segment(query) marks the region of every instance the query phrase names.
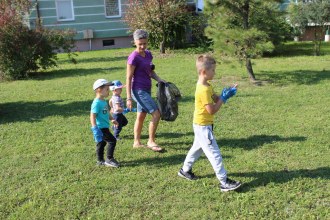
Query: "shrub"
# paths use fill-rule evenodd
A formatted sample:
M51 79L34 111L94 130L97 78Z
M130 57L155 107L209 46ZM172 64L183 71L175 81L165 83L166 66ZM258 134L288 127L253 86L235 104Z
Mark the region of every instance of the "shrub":
M22 15L27 11L30 4L29 1L21 0L5 0L0 2L0 79L18 79L27 78L31 73L41 69L45 69L56 65L57 56L55 52L67 52L71 60L75 62L72 51L74 43L73 38L74 34L72 31L56 30L48 30L40 28L40 27L35 30L31 30L24 24Z
M41 29L37 30L30 30L20 21L13 19L0 27L0 78L6 80L27 78L32 73L40 69L44 69L55 66L57 58L56 52L60 50L69 54L69 58L73 60L71 51L73 48L73 33L69 31L51 30L45 30Z

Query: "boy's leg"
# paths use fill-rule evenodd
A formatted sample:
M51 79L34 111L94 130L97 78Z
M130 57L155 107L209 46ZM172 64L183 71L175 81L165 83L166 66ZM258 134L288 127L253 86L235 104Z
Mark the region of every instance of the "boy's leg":
M99 162L104 161L104 148L106 144L106 142L102 140L102 141L97 143L96 146L96 153L97 159Z
M200 133L199 139L204 153L210 162L214 170L217 177L221 183L225 182L227 178L227 173L224 167L224 166L220 150L213 135L212 126L199 126L200 131L199 135Z
M112 155L114 155L114 151L116 146L116 139L110 132L108 128L105 128L101 129L101 130L103 134L103 138L105 142L106 141L108 143L107 148L107 159L111 159L115 156Z
M184 164L182 168L183 171L186 172L190 171L191 170L193 165L201 155L203 151L199 142L198 137L196 133L195 126L194 129L194 142L187 155L185 159Z

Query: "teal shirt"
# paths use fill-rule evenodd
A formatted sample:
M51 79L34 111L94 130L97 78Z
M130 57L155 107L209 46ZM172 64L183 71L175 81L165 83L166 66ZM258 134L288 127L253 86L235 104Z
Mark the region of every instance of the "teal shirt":
M98 99L99 98L95 98L91 106L91 113L97 114L96 115L96 124L100 129L104 128L108 128L110 127L109 118L109 109L107 101Z

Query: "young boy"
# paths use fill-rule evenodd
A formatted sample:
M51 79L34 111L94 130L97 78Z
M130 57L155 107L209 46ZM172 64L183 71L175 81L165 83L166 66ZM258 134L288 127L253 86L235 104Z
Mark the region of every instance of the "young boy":
M112 86L110 86L110 90L113 92L113 96L112 97L109 101L109 105L111 106L112 110L112 117L118 122L118 126L113 126L114 135L117 140L119 139L119 135L122 129L122 127L126 126L128 124L128 120L126 118L123 113L125 109L124 108L124 103L121 97L122 89L124 87L120 81L118 80L114 80Z
M220 182L220 191L226 191L235 190L241 186L241 183L230 179L228 177L222 161L222 157L220 151L213 133L213 128L214 114L218 112L223 103L224 103L232 96L236 94L236 85L233 87L224 89L220 97L215 94L212 87L207 81L212 80L215 74L216 62L211 56L205 55L200 55L196 61L196 66L198 73L198 80L195 93L195 108L193 120L194 138L194 142L185 159L183 166L178 173L179 176L190 180L194 180L198 178L192 173L192 166L201 155L204 152L211 164Z
M116 168L120 166L118 162L113 156L116 145L116 138L110 133L109 128L110 127L109 120L116 126L119 124L113 119L109 113L109 109L107 101L104 99L109 96L109 87L113 84L104 79L99 79L94 82L93 87L94 92L95 90L96 96L91 106L91 111L90 115L91 127L96 145L97 165L103 165L111 167L116 167ZM107 144L107 151L106 160L104 160L104 149Z

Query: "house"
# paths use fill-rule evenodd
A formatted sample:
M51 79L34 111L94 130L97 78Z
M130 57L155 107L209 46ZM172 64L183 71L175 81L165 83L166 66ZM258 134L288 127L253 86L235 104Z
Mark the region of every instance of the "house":
M43 27L53 29L73 29L77 33L75 37L76 42L76 46L79 51L93 50L128 47L132 46L132 36L128 33L129 29L123 20L125 13L125 9L128 5L130 0L30 0L32 4L29 17L29 25L31 29L36 28L38 21L42 21L40 23ZM195 4L195 0L187 0L187 4Z
M330 27L330 22L327 23L328 27L328 31L324 31L320 25L312 23L309 23L307 27L305 29L301 36L295 38L295 40L306 41L311 41L315 40L315 32L317 32L325 36L325 41L328 42L330 41L329 31ZM293 4L298 4L298 0L286 0L281 4L280 9L283 10L287 10L290 4L295 3ZM307 3L311 1L309 0L304 0L303 3Z

